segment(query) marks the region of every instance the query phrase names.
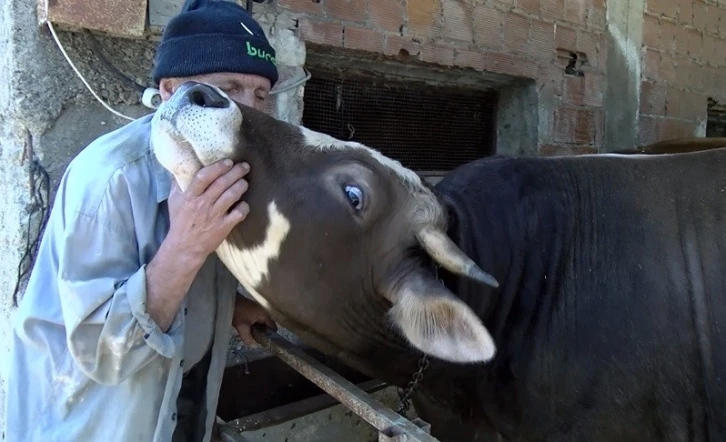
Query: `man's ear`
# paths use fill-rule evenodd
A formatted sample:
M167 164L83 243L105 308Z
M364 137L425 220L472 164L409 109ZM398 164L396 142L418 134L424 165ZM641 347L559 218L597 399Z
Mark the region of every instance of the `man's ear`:
M392 290L385 295L393 304L389 312L388 319L414 347L427 354L443 360L459 363L487 362L495 356L496 348L492 338L482 322L467 305L457 298L433 277L422 271L411 273Z
M173 94L174 90L174 83L172 79L166 78L160 79L159 88L159 92L162 100L164 101L168 100L171 95Z

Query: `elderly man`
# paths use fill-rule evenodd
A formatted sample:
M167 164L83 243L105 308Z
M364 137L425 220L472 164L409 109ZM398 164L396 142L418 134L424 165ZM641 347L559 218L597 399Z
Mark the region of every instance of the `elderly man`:
M242 197L247 188L248 165L220 162L201 170L187 191L182 193L155 158L150 141L150 114L94 141L71 162L62 179L31 277L15 320L12 361L8 372L5 439L9 441L210 441L232 324L246 343L251 343L250 327L254 322L276 327L259 305L236 293L237 283L213 252L234 226L243 221L249 209ZM158 50L154 76L163 99L167 99L181 83L191 79L216 85L241 103L260 108L278 77L273 50L259 25L237 4L223 1L187 0L181 13L168 24Z

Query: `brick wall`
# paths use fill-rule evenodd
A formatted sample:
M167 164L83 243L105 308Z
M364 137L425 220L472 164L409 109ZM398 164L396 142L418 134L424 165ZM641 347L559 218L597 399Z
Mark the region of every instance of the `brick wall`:
M644 144L669 138L698 135L705 135L705 124L707 116L707 98L711 97L722 103L726 103L726 12L726 1L680 0L647 0L643 26L643 40L640 113L640 142Z
M335 47L443 66L469 68L533 79L537 83L540 111L538 150L540 154L585 153L609 150L602 147L606 117L603 104L607 75L608 39L606 33L606 0L277 0L278 5L297 15L299 35L310 45ZM641 52L638 142L643 143L683 136L704 135L708 96L726 103L726 77L723 73L726 56L726 0L645 0ZM564 69L572 52L587 60L581 68L585 76L567 75ZM617 146L622 149L634 146Z
M540 134L539 148L541 153L594 151L601 141L603 116L602 102L605 60L605 0L497 0L485 1L461 0L277 0L280 6L297 14L300 35L308 43L382 54L392 57L404 56L410 59L441 66L470 68L537 80L539 94L556 98L548 101L545 118L552 123L548 131ZM557 59L557 48L567 51L585 53L588 59L584 77L563 75L567 59Z

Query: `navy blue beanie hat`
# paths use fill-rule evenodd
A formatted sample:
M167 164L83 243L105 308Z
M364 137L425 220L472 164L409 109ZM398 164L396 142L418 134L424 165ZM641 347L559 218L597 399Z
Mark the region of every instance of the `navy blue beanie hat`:
M245 9L232 1L220 0L186 0L181 12L169 22L163 33L162 40L158 47L153 74L153 81L158 85L161 78L194 76L219 72L230 72L257 75L268 78L273 86L278 81L278 72L276 67L275 52L260 26Z

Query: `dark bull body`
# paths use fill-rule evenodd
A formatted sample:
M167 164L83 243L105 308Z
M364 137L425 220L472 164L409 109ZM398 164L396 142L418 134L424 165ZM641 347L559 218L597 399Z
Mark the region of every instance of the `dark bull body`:
M271 311L275 319L313 345L369 375L405 387L423 351L433 357L413 403L441 441L726 441L725 377L726 257L726 149L667 156L614 155L548 158L491 158L473 162L450 173L432 192L403 169L359 145L333 140L230 102L209 86L185 85L156 113L153 140L157 156L183 186L200 167L224 157L250 162L249 217L217 252L246 288Z

